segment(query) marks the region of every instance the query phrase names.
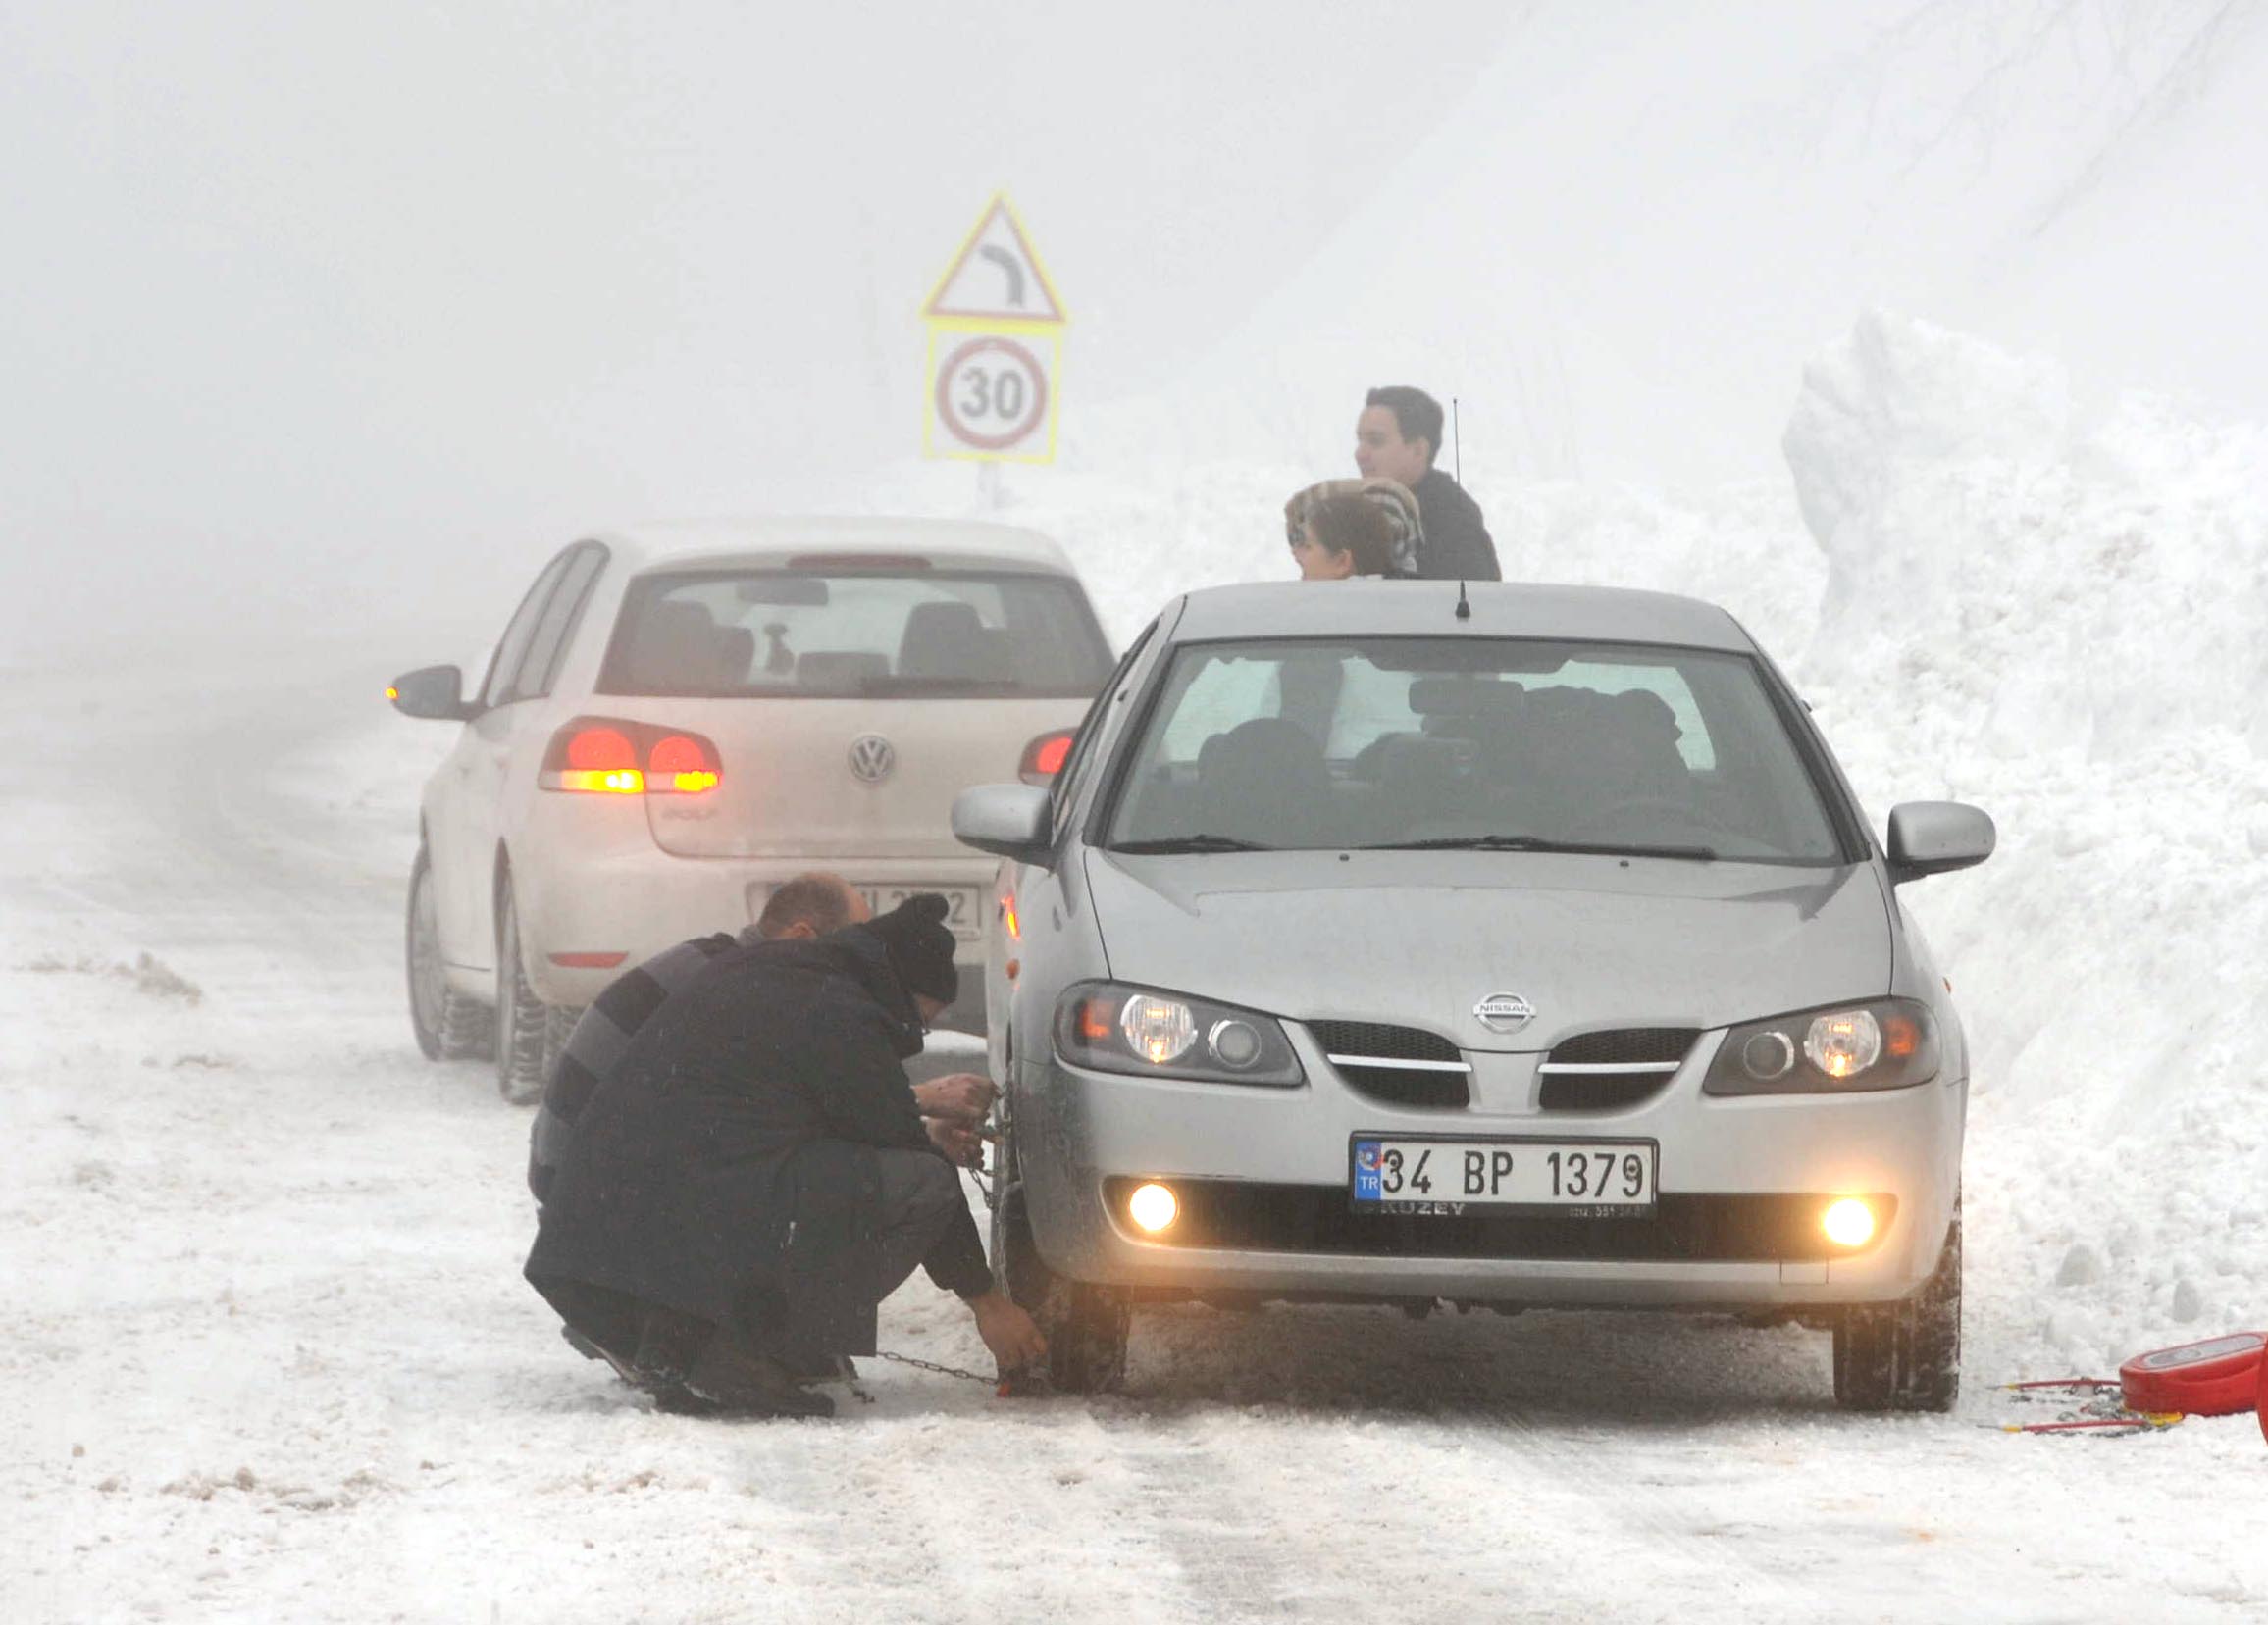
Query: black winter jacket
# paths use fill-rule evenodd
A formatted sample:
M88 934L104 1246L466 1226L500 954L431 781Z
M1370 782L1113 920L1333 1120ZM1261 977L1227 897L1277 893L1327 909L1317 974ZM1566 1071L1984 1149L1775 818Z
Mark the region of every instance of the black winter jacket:
M618 1347L623 1328L586 1324L590 1304L634 1299L721 1324L735 1319L766 1352L796 1355L873 1352L879 1274L880 1178L874 1148L895 1147L933 1154L900 1058L919 1049L919 1025L878 939L854 928L815 941L782 940L736 945L717 954L640 1028L621 1060L584 1107L552 1180L525 1274L570 1324ZM937 1285L973 1297L992 1284L975 1226L963 1210L925 1263Z
M1448 475L1433 467L1412 487L1419 505L1422 534L1417 571L1421 579L1480 581L1502 580L1498 557L1476 501Z

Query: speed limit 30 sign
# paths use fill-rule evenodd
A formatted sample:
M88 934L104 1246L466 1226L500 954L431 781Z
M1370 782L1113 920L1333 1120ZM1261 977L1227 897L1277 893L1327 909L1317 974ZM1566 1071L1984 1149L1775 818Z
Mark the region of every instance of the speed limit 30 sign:
M931 456L982 461L1048 462L1055 456L1061 336L1068 316L1005 194L992 199L923 309L929 328L924 413L924 450Z
M935 367L934 421L940 432L953 443L977 453L1011 453L1041 438L1050 419L1052 359L1043 362L1031 342L1017 336L987 334L961 339Z

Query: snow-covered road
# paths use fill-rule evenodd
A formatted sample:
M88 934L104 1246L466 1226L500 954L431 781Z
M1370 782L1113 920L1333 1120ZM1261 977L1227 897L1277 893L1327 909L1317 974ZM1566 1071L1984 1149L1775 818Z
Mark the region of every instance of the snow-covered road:
M485 1067L427 1065L412 1047L398 979L399 913L418 784L446 739L382 711L383 661L278 685L273 662L0 678L0 1266L14 1308L0 1351L0 1619L1431 1619L2256 1620L2268 1614L2268 1450L2249 1416L2119 1441L2007 1438L1989 1382L2044 1372L1977 1371L1954 1417L1858 1420L1831 1407L1824 1336L1636 1315L1408 1320L1389 1310L1184 1310L1141 1318L1124 1397L1001 1401L979 1385L869 1361L872 1403L818 1425L728 1424L663 1417L571 1353L517 1271L532 1228L523 1177L527 1114L500 1103ZM883 1346L962 1366L982 1355L958 1306L918 1279L883 1309ZM1988 1231L1971 1236L1970 1270L1981 1292L2007 1266ZM2013 1152L1976 1136L1971 1180Z

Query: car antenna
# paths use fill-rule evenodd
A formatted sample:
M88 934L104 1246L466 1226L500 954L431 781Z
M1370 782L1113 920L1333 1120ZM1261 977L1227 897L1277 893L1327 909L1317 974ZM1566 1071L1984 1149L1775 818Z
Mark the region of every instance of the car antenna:
M1453 476L1459 485L1462 486L1461 444L1459 402L1458 397L1452 395Z
M1461 579L1459 599L1455 609L1455 618L1461 621L1469 620L1471 612L1468 598L1466 583Z

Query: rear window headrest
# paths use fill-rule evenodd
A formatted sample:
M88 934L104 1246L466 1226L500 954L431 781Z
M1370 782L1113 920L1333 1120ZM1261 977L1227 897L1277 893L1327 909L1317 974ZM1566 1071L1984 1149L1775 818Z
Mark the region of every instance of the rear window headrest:
M1611 702L1620 720L1634 732L1666 735L1672 741L1681 736L1682 731L1672 708L1661 695L1650 690L1633 688L1613 695Z
M902 637L897 670L899 677L990 682L1005 681L1012 674L1005 650L973 605L955 601L920 603L909 611Z

